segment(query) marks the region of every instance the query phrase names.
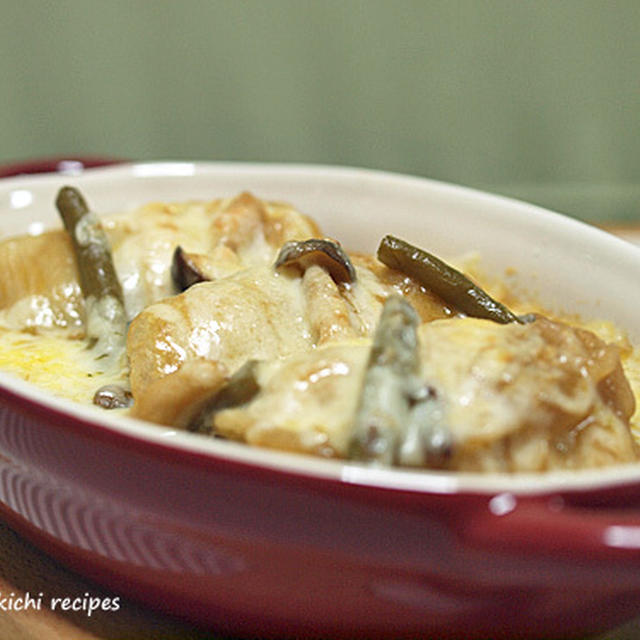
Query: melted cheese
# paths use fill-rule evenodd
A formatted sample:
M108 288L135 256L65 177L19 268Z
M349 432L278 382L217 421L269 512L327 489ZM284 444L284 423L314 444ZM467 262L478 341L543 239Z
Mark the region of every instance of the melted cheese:
M320 235L315 223L288 205L262 202L250 194L244 193L234 198L206 202L152 203L132 211L101 217L102 226L108 238L115 268L122 287L128 319L132 319L149 304L175 293L170 270L174 250L179 245L186 251L214 256L218 266L218 275L222 277L249 266L271 264L281 244L291 239L304 239ZM65 231L47 231L39 236L21 236L0 242L0 268L5 275L0 287L0 326L15 329L29 329L35 332L62 331L73 337L82 336L85 319L85 310L79 285L79 278L71 244ZM78 230L80 240L87 232L82 224Z
M259 380L262 390L257 399L247 407L224 410L215 419L216 428L225 436L261 446L267 446L295 451L304 451L320 455L345 457L348 449L351 424L356 408L370 346L369 340L362 339L328 346L311 352L299 353L285 360L275 360L264 364L259 373Z
M219 281L194 285L181 295L170 298L150 306L137 317L131 325L128 337L128 350L131 367L131 383L134 397L142 394L153 381L174 372L188 359L204 358L221 363L228 372L233 372L249 358L270 359L305 350L311 346L311 336L300 279L276 275L270 267L259 267L241 271Z
M370 256L353 255L357 281L338 285L320 265L277 271L272 266L279 247L287 240L321 236L314 223L287 205L261 202L247 193L231 199L173 204L153 203L134 212L103 218L131 322L127 340L128 367L109 372L82 338L87 316L68 237L61 231L0 243L0 266L15 276L16 286L0 288L0 367L52 392L86 404L104 384L130 384L136 403L134 416L185 428L231 375L249 360L257 360L258 394L244 405L219 411L209 419L217 434L253 444L337 457L348 457L352 427L376 325L385 299L396 293L408 299L419 314L420 381L439 398L438 418L450 431L454 448L448 468L487 471L513 471L592 466L636 460L636 450L628 424L634 401L620 366L621 357L635 397L640 395L640 357L620 332L607 323L589 323L591 333L543 318L530 325L503 325L458 316L432 293L402 274L386 268ZM175 246L204 256L212 281L197 284L176 296L169 271ZM517 311L531 311L510 298L499 282L490 286Z
M628 389L619 389L616 407L609 406L599 389L602 381L615 374L618 363L614 349L567 326L541 319L532 325L502 325L483 320L457 318L422 324L419 330L422 381L438 395L441 418L450 431L455 450L449 468L488 471L538 471L551 468L595 466L636 460L635 446L626 424L630 407ZM357 341L344 342L263 364L259 373L261 394L246 406L224 410L215 417L215 427L222 435L254 444L340 457L347 457L353 420L372 342L364 338Z
M84 340L72 340L56 335L39 336L11 330L0 330L0 369L10 372L52 393L83 404L90 404L97 389L108 384L127 384L127 369L115 371L105 371L104 362L97 359Z

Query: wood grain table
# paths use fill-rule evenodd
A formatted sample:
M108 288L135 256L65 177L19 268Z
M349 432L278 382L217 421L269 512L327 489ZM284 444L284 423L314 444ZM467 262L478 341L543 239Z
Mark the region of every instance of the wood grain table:
M221 640L214 630L199 629L187 623L147 608L107 590L66 569L55 560L34 547L0 520L0 640ZM54 610L49 606L50 598L81 598L91 597L105 599L119 597L118 611L95 611L89 616L86 611L68 611ZM640 619L599 637L596 640L640 640ZM23 611L3 610L3 598L6 609L11 601L16 602L27 594L34 598L43 593L42 608ZM613 229L619 235L640 245L640 226Z

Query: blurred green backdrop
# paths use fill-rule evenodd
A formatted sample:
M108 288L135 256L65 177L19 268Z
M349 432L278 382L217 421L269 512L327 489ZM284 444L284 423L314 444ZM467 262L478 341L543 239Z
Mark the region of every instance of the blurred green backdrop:
M512 195L587 219L640 220L640 2L636 0L181 0L0 0L0 162L47 155L97 154L137 159L189 159L312 162L365 166L426 176Z

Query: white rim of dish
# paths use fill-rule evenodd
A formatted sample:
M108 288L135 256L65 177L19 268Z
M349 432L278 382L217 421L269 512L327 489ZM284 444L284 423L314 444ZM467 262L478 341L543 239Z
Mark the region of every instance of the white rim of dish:
M533 473L475 473L374 467L347 461L323 459L309 455L268 449L216 439L151 424L125 416L116 416L57 397L9 373L0 372L0 386L34 404L66 415L70 418L107 428L134 439L255 467L313 478L336 481L385 489L439 494L456 493L487 494L508 493L527 495L606 489L640 482L640 464L636 463L597 469L567 470ZM159 161L122 164L84 170L78 173L26 175L1 179L0 190L6 192L24 187L28 183L59 185L62 177L82 177L82 181L88 183L106 178L139 178L192 176L212 169L220 174L250 171L276 175L284 173L323 174L330 173L345 179L369 177L413 183L417 181L446 192L482 199L486 202L505 203L537 215L553 216L556 221L587 233L605 236L609 242L618 243L616 249L636 259L640 251L631 244L584 223L530 204L464 187L419 177L361 168L307 164L189 162L185 161Z

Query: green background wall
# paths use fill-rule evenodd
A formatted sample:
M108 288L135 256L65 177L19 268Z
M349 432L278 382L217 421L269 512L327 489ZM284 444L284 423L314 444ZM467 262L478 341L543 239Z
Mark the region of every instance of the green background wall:
M91 153L137 159L199 159L335 163L386 169L436 178L517 196L587 219L640 219L640 1L398 0L182 0L0 0L0 162L44 155Z

